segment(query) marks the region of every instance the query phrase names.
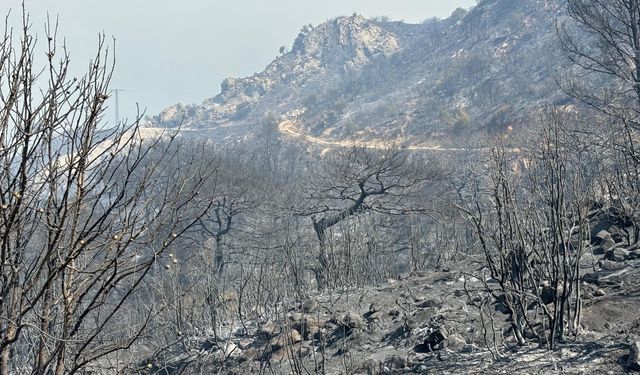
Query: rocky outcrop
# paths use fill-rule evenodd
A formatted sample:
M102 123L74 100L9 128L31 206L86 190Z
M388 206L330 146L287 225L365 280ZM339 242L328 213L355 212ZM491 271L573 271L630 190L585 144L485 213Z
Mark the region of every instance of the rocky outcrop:
M356 70L369 63L375 58L389 56L397 52L400 48L400 42L398 36L385 30L359 15L339 18L321 25L307 34L300 37L294 45L292 51L293 55L309 62L315 60L321 66L333 71L340 71L347 72Z
M156 126L172 127L180 124L184 127L200 128L221 126L243 120L259 118L265 105L261 106L259 102L283 104L310 81L321 79L325 82L335 80L339 76L352 74L378 58L390 56L401 49L399 37L359 15L334 19L315 28L305 26L294 43L290 52L282 54L266 67L264 71L245 78L227 78L222 82L220 94L197 105L184 106L180 104L169 107L152 119ZM284 97L273 98L279 88L279 93L284 93Z
M630 346L630 350L626 365L631 370L636 371L640 371L640 341L634 341Z
M228 78L222 82L220 94L197 105L174 105L153 118L153 126L193 128L212 131L223 138L232 136L244 138L252 135L268 113L297 122L296 133L313 136L330 142L345 140L399 142L413 144L433 142L443 145L475 136L515 131L530 124L533 113L545 102L569 108L573 104L558 92L555 76L568 63L558 48L555 21L564 17L565 0L482 0L468 12L460 11L448 19L427 21L414 25L395 22L369 20L357 15L337 18L315 27L304 26L288 52L284 51L261 72L245 78Z

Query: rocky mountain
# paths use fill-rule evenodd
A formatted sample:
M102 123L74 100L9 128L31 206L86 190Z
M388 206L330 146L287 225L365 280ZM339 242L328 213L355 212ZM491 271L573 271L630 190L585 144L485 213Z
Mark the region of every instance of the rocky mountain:
M449 145L470 137L516 130L527 126L532 115L541 104L566 105L569 101L559 92L555 77L567 64L558 46L555 25L564 15L564 0L483 0L467 12L460 9L444 20L432 19L419 24L370 20L358 15L337 18L315 27L304 26L289 51L285 51L261 72L245 78L227 78L222 83L220 93L198 105L174 105L151 119L154 126L199 130L219 139L250 136L266 120L279 123L279 130L288 135L327 145L343 142L401 142L413 145Z

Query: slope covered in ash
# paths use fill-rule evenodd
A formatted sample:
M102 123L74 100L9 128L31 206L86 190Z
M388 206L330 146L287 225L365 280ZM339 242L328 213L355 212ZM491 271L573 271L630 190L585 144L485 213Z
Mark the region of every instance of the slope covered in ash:
M565 0L484 0L468 11L458 10L445 20L429 20L417 25L369 20L357 15L337 18L315 27L305 25L289 50L279 56L261 72L245 78L228 78L222 83L220 94L197 105L174 105L153 118L154 126L198 129L220 139L250 136L268 117L273 121L288 120L288 135L306 135L329 142L352 140L367 142L396 141L412 144L452 144L471 135L483 135L526 127L533 113L545 102L563 106L567 102L557 88L555 77L567 64L558 47L555 24L564 14Z

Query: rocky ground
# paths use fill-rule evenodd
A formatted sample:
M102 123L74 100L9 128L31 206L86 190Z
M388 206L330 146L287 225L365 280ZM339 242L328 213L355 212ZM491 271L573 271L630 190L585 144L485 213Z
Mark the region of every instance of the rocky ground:
M481 315L477 305L491 279L487 276L480 257L473 257L439 271L405 274L380 286L320 294L291 307L285 315L271 321L254 321L228 325L229 338L218 341L206 333L197 337L185 337L163 363L141 363L142 372L160 374L180 373L267 374L482 374L618 374L632 371L637 364L640 318L638 311L640 304L640 251L622 247L614 226L607 230L597 230L593 235L593 251L583 257L582 295L584 308L580 334L561 343L558 350L551 352L537 344L518 348L510 342L508 316L491 306L493 321L485 314ZM487 346L485 338L497 344Z

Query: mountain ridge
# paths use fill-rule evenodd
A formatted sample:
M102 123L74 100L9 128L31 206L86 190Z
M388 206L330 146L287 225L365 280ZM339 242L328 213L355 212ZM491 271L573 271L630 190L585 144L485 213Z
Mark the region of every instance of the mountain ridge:
M452 146L469 137L511 131L525 126L542 103L567 104L568 100L558 89L553 76L567 65L558 47L555 32L555 22L564 16L564 0L483 0L468 11L458 10L445 20L429 20L420 25L370 20L358 15L336 18L315 27L304 26L289 51L284 51L261 72L244 78L227 78L221 83L221 93L196 105L173 105L152 118L151 125L157 127L182 127L197 129L218 140L251 137L267 118L297 121L297 131L333 143L348 140L359 142L392 142L412 145L429 144Z

